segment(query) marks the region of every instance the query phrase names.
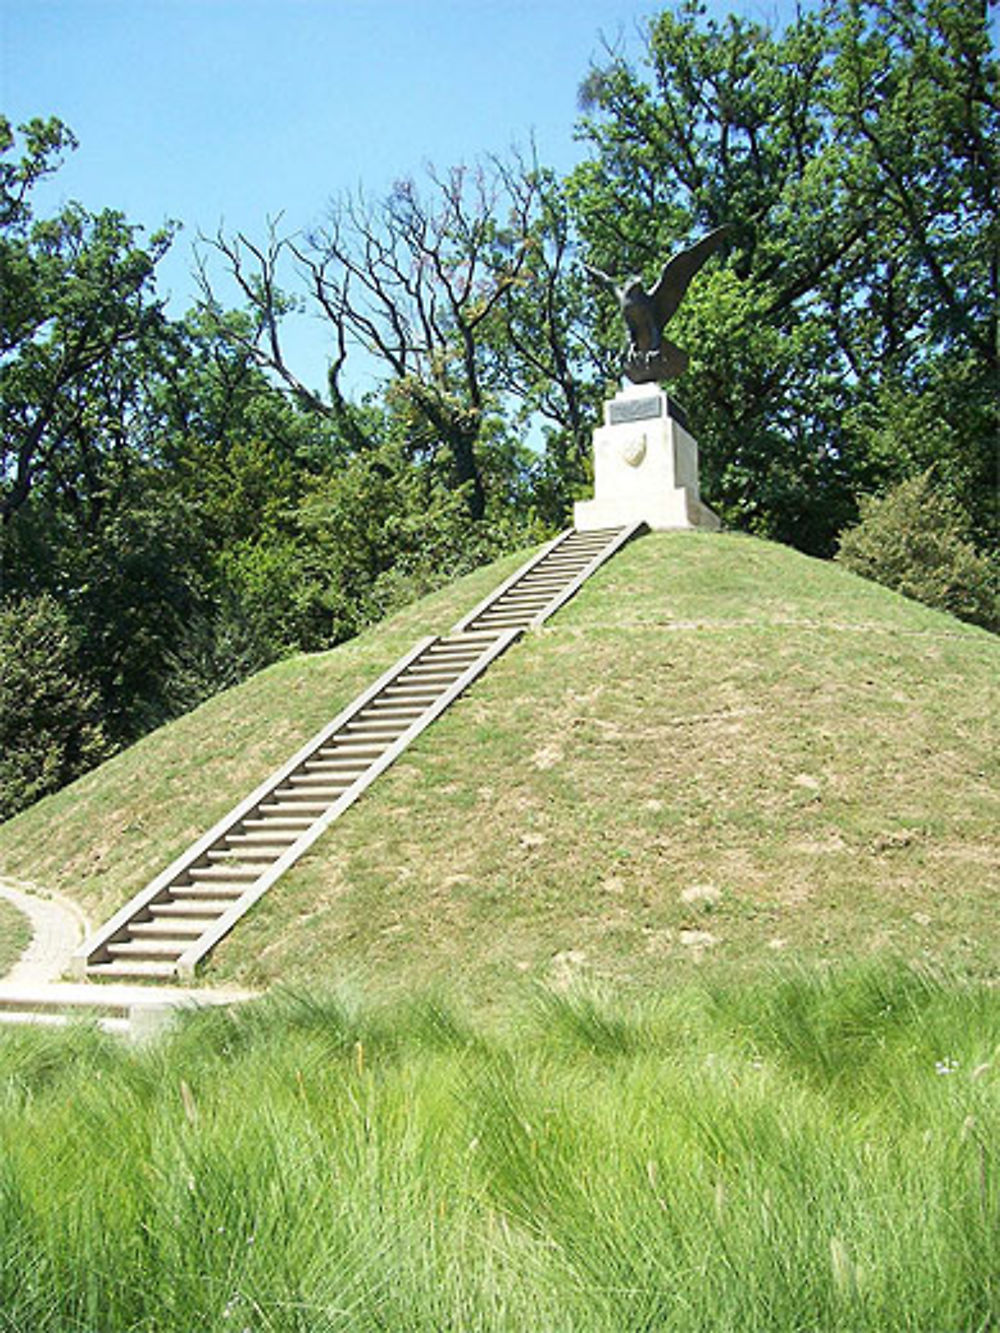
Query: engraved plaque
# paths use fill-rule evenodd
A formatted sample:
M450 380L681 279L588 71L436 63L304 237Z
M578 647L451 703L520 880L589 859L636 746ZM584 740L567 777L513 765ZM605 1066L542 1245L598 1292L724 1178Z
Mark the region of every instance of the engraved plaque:
M621 402L613 401L608 404L609 411L608 425L616 425L661 417L663 408L663 399L658 395L654 397L628 400Z

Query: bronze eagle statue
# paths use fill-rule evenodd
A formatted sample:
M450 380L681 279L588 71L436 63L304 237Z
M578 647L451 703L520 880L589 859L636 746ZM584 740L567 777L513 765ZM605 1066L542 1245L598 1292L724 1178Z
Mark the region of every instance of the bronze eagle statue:
M593 279L616 296L628 331L629 343L623 370L633 383L648 383L675 378L687 368L688 354L663 336L663 329L676 311L694 276L732 230L728 224L714 229L690 247L675 254L666 263L654 288L647 292L640 276L630 276L621 287L607 274L586 264L584 268Z

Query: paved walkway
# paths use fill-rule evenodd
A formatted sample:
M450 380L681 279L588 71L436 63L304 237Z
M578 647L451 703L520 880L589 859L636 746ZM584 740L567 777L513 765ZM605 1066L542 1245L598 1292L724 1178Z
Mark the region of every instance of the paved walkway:
M33 930L33 938L17 963L2 979L5 985L35 986L57 980L67 972L72 954L88 932L88 923L78 907L56 894L29 891L27 886L0 877L0 896L10 902L28 918Z

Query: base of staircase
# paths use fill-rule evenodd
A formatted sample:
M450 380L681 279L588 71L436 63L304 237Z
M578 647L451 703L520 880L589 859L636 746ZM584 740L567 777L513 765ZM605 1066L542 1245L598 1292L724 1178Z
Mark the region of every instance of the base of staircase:
M32 986L0 984L0 1026L64 1027L75 1022L90 1023L107 1032L138 1042L150 1039L160 1033L183 1011L199 1008L234 1005L255 997L252 992L231 990L185 989L147 985L56 983Z

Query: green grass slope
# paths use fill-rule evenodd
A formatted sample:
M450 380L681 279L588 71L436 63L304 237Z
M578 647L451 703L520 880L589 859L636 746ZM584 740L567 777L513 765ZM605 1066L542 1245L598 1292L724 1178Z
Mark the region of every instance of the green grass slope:
M1000 642L992 636L782 547L739 536L659 533L626 547L545 629L514 647L364 798L265 899L215 954L206 978L248 984L357 982L384 990L442 983L487 1002L528 981L582 978L656 986L708 968L739 975L781 958L811 963L889 953L990 977L1000 957L1000 825L997 735ZM283 662L156 733L68 789L0 827L0 871L72 895L96 921L119 905L422 635L444 630L517 563L516 558L478 572L331 653Z
M0 899L0 979L4 976L17 961L31 939L31 928L28 919L10 902L5 899Z

